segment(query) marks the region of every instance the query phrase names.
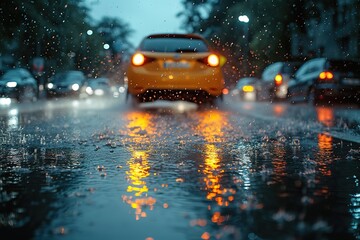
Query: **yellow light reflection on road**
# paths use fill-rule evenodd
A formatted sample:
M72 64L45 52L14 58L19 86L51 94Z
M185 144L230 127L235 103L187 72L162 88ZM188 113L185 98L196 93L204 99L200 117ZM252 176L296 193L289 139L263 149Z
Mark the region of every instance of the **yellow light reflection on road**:
M211 200L215 199L221 202L221 199L217 198L218 195L222 193L221 188L221 186L219 182L220 174L219 176L218 171L220 171L220 159L217 150L216 146L211 144L206 144L205 147L205 164L203 172L205 176L204 180L206 184L207 196L207 200Z
M219 206L228 206L230 202L234 199L235 190L225 188L221 185L221 181L224 170L221 163L222 160L221 155L222 152L215 143L223 142L224 130L228 125L228 121L224 112L216 111L212 111L208 110L200 114L199 124L196 130L196 132L204 138L206 142L203 149L204 153L204 164L202 172L204 175L203 181L205 182L205 186L207 193L206 198L211 201L215 201ZM219 224L224 221L219 212L215 212L212 221Z
M216 110L212 111L209 110L202 113L200 113L200 119L199 124L196 130L198 132L205 138L206 142L211 143L218 142L222 142L222 138L224 135L223 129L228 125L227 119L225 118L224 113Z
M131 157L127 162L129 169L126 173L128 182L127 191L130 195L126 195L122 196L123 201L130 205L135 211L135 218L138 220L147 216L147 214L144 209L147 208L152 210L156 202L156 199L148 195L149 191L146 180L150 175L150 166L148 160L149 155L152 150L150 142L150 138L154 133L152 117L149 113L141 112L131 112L126 116L128 120L127 131L128 131L127 135L130 136L128 149L131 153Z
M131 153L132 153L132 158L128 161L129 169L130 170L125 173L128 175L129 183L130 184L127 189L127 192L134 192L134 195L138 197L144 195L142 194L148 192L148 189L144 180L151 174L149 172L150 168L147 159L148 158L148 154L146 152L133 150Z

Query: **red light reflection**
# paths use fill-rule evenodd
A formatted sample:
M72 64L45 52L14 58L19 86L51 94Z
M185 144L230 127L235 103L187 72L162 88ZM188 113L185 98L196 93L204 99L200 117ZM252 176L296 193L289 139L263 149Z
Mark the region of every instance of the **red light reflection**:
M329 107L318 107L316 108L317 116L318 121L327 127L331 127L334 126L334 112L333 108Z

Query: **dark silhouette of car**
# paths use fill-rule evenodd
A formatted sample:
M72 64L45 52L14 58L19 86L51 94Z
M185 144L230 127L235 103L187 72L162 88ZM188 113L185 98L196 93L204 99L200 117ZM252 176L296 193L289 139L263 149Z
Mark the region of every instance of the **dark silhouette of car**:
M48 98L57 97L71 97L69 96L79 97L80 93L80 90L83 84L86 79L84 73L80 71L74 71L69 71L61 72L52 77L49 82L48 82L46 87L47 95Z
M95 78L87 79L83 85L81 89L81 97L109 97L113 95L112 88L109 78L101 77L99 78Z
M268 100L272 101L279 100L283 100L287 98L288 94L288 82L293 76L297 69L301 66L303 62L295 61L288 61L284 62L276 62L269 65L265 68L262 74L261 78L259 82L259 100Z
M238 96L240 99L241 100L249 101L253 101L257 100L258 90L258 85L259 79L254 77L247 77L243 78L240 78L235 87L232 91L232 95L234 96Z
M0 97L4 98L8 98L15 99L20 102L29 101L36 101L38 94L38 87L37 82L29 71L23 68L16 68L9 70L1 77L0 82Z
M323 103L360 103L360 62L348 60L340 60L324 58L316 58L306 62L296 73L294 78L289 83L289 98L291 102L306 101L314 104Z

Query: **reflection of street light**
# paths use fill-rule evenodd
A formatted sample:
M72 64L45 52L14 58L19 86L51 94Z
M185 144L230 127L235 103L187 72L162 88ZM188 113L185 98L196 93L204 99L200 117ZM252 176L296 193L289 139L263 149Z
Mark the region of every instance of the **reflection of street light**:
M249 22L250 20L247 15L240 15L238 18L238 20L242 23L244 23L244 35L243 37L245 41L244 54L244 59L246 59L246 64L245 68L246 72L248 70L248 66L249 46L249 39L248 35L249 29Z

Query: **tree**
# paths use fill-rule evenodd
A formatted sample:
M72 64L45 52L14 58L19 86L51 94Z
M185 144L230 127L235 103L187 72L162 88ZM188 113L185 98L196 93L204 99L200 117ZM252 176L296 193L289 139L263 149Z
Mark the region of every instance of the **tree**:
M214 47L225 54L228 59L228 63L225 72L228 81L232 84L237 81L239 77L253 75L259 75L263 68L270 63L276 61L290 58L290 23L295 23L300 29L304 29L304 23L306 16L305 0L279 0L275 1L261 0L248 0L234 1L230 0L214 1L195 1L193 5L189 3L193 1L183 1L184 9L180 16L187 16L183 22L185 26L192 26L188 28L202 34L213 43ZM202 15L207 17L197 21L191 18L192 14L197 17L200 7L209 5L207 14ZM246 15L250 18L250 22L246 25L238 21L238 15ZM248 51L247 46L251 49L249 55L244 51ZM248 38L243 36L248 34Z
M104 61L105 56L102 55L104 42L107 41L108 34L102 34L104 26L93 25L89 16L89 10L84 4L84 0L35 0L31 1L13 0L11 1L0 1L0 13L2 17L2 23L0 26L0 36L2 40L0 43L0 55L6 55L11 56L16 61L16 65L29 67L29 63L35 56L40 56L46 58L46 68L49 76L54 72L67 69L78 69L82 70L86 73L96 75L102 70L99 67L100 63ZM129 46L127 39L131 31L128 25L119 20L111 20L108 30L114 42L118 41L117 36L122 41L124 49ZM94 31L91 36L86 34L88 30ZM97 27L103 28L98 32Z
M128 58L132 49L134 48L127 38L131 35L133 31L128 24L117 18L104 17L96 26L97 31L103 39L103 46L107 49L103 49L104 60L102 63L103 72L108 72L111 76L112 74L117 81L121 81L121 76L125 70L125 64L124 59Z

